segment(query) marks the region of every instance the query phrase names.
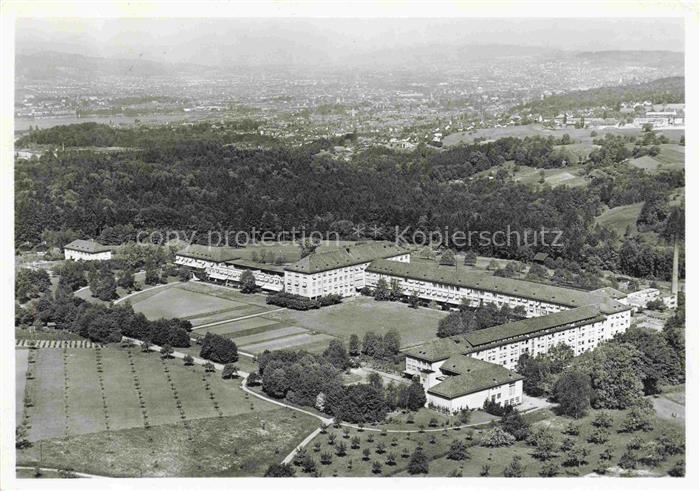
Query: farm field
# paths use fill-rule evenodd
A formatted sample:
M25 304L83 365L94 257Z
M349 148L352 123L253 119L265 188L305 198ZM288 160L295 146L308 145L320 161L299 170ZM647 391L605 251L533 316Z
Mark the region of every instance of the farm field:
M26 383L34 407L25 408L31 425L28 437L33 441L111 430L176 423L187 420L221 416L232 416L252 410L265 410L270 405L256 399L249 402L235 381L223 381L218 373L206 374L201 366L185 367L179 359L161 360L157 353L144 354L137 347L127 348L106 347L108 348L16 350L17 352L32 353L36 360L32 365L34 380L22 381L23 372L19 364L17 372L17 385Z
M636 230L636 222L643 206L645 202L634 203L634 204L615 207L607 210L596 218L595 221L598 225L604 226L616 232L622 239L629 225L634 233Z
M479 477L486 466L490 476L502 477L504 470L515 455L519 456L524 469L523 476L537 477L544 464L532 456L533 447L524 442L517 442L510 447L490 448L478 445L482 436L490 426L486 426L457 430L451 429L435 432L404 434L370 432L351 429L346 439L340 430L328 429L328 434L320 434L306 446L307 453L316 461L317 467L323 476L387 476L406 477L410 475L407 469L410 455L419 444L429 459L428 477L444 477L461 474L465 477ZM613 454L608 467L615 467L629 442L639 436L644 442L656 440L662 433L682 435L682 426L657 418L654 422L654 428L651 432L617 433L626 411L610 411L613 417L613 425L609 442L604 444L589 443L588 438L593 428L590 423L598 411L591 411L589 415L579 420L558 416L549 410L543 410L525 416L531 423L531 428L548 427L559 446L567 436L562 431L573 420L580 428L580 435L568 437L589 451L585 463L577 467L563 465L565 452L559 451L550 461L559 465L559 476L582 476L590 473L597 467L599 454L608 446ZM450 444L455 440L461 440L468 448L469 458L462 461L450 460L447 455ZM677 455L668 458L654 467L646 469L651 475L664 475L683 456ZM336 446L342 440L346 445L346 456L337 456ZM331 454L331 462L326 464L321 463L321 454ZM351 442L354 437L360 438L359 448L351 449ZM373 465L377 461L381 466L380 472L373 472ZM363 450L368 448L370 452L369 458L363 457ZM297 476L304 476L302 469L297 467ZM334 433L332 445L328 438ZM391 453L394 460L388 458ZM384 447L378 446L381 441Z

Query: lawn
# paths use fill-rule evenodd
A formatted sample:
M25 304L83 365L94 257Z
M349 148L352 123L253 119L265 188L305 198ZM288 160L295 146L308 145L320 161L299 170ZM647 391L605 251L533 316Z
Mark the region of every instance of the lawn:
M368 297L352 297L344 300L341 304L304 312L288 310L267 315L266 317L276 317L283 325L296 325L311 330L348 340L351 334L357 334L361 340L365 333L371 331L381 335L394 328L401 334L401 348L423 343L434 338L439 320L445 316L445 312L426 308L412 309L405 304L397 302L378 302Z
M162 318L187 317L210 312L236 308L244 306L242 303L203 293L194 292L178 287L174 287L159 290L147 299L133 303L134 310L142 313L150 320Z
M268 404L260 409L240 415L199 419L191 422L154 426L148 429L134 428L44 440L41 449L43 466L70 469L83 472L119 477L213 477L262 476L270 463L278 463L309 433L317 426L316 418ZM39 459L37 445L20 453L19 461L30 465Z
M619 206L609 209L600 215L595 219L596 223L600 225L608 228L614 231L622 238L624 236L628 226L630 226L632 231L636 233L636 222L643 206L645 202L641 202L628 205Z

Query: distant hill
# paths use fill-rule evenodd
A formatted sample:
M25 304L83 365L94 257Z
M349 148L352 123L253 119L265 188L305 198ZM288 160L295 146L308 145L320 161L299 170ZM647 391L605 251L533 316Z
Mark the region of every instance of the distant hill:
M617 86L610 86L580 91L574 91L563 94L546 97L541 100L533 101L515 108L514 112L537 113L547 116L554 116L562 112L592 107L606 106L612 108L623 102L643 101L648 100L655 104L670 103L683 103L685 99L685 77L669 77L638 84Z
M77 54L48 51L43 51L31 54L18 54L15 59L15 69L17 77L24 77L37 80L46 79L85 77L106 76L141 77L175 76L179 74L195 74L214 70L210 67L188 64L170 64L141 59L116 59L86 56Z
M684 53L671 51L645 51L641 50L635 51L607 51L579 52L576 57L581 60L587 60L618 64L641 64L654 67L667 68L682 69L684 65Z

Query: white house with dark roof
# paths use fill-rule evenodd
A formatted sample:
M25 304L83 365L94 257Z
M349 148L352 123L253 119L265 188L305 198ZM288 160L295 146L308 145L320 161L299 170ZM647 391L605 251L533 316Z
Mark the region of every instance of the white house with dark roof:
M444 361L438 368L433 384L426 384L426 397L428 405L446 410L452 413L465 409L481 408L487 400L503 405L515 406L521 404L523 399L523 377L516 373L503 367L466 356L456 355Z
M104 260L109 260L112 256L112 251L110 247L100 244L93 240L82 240L78 239L64 246L64 255L66 260L81 260L85 261Z

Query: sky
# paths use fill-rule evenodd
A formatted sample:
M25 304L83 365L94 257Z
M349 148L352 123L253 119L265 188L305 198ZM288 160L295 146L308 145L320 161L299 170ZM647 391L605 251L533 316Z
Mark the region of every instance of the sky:
M523 19L511 18L489 19L414 19L338 19L270 18L266 19L126 18L117 19L63 18L23 19L16 21L16 52L27 53L49 50L112 58L138 58L171 63L194 63L208 65L255 65L263 63L342 63L348 54L358 55L383 50L397 50L431 46L458 46L492 44L541 47L564 50L591 51L614 50L657 50L684 51L683 20L670 18L569 19Z

